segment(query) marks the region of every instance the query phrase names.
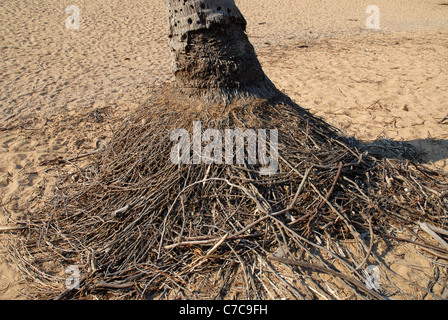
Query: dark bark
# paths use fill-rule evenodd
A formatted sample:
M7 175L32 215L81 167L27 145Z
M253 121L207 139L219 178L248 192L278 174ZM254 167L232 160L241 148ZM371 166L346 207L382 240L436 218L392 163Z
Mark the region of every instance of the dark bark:
M246 33L246 21L232 0L189 0L167 0L167 11L170 30L170 43L173 54L173 68L179 88L188 94L202 96L209 100L221 100L228 101L235 98L251 96L255 97L270 98L279 92L264 73L255 52L254 48L250 42Z

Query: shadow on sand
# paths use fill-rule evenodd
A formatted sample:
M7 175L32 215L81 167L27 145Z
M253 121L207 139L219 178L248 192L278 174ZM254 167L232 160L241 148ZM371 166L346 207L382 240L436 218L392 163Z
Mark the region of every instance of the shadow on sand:
M417 163L430 165L440 161L448 160L448 140L444 139L417 139L406 141L398 141L382 138L374 141L366 142L358 141L359 147L368 151L372 155L379 158L385 158L403 160L409 160Z
M444 166L448 161L448 139L435 139L431 138L395 141L384 137L379 137L373 141L364 141L356 139L355 137L346 135L338 129L327 123L324 119L317 117L308 109L304 108L283 93L281 93L281 99L293 107L299 112L322 123L326 124L330 130L335 130L340 137L349 145L363 151L368 151L371 156L382 159L410 160L415 163L433 165L437 162L442 161ZM448 177L448 171L443 169L446 174ZM440 162L435 166L440 168Z

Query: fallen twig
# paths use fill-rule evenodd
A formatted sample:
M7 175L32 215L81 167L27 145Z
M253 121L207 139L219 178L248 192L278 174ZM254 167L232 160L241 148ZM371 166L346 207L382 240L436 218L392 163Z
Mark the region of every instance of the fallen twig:
M60 156L56 158L48 160L42 161L39 166L56 165L67 163L72 161L81 159L98 153L103 150L98 149L91 152L74 157L68 159L64 159Z
M443 240L435 231L434 233L433 227L429 225L426 223L420 223L419 225L421 229L428 233L430 235L437 241L447 250L448 250L448 243ZM445 232L445 230L437 228L439 230L441 230Z
M11 226L9 227L0 227L0 232L17 231L27 229L27 227L25 226Z
M362 291L370 296L375 299L380 300L387 300L383 296L373 290L367 288L364 284L357 280L342 273L314 264L290 259L283 258L279 258L274 256L268 256L269 259L275 260L283 263L311 269L333 275L345 280L353 284Z

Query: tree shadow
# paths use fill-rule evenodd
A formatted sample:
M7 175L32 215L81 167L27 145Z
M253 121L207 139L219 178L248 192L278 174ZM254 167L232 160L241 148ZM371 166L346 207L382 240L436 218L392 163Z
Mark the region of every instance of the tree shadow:
M319 122L326 125L329 130L336 132L347 144L362 151L368 151L371 156L381 159L409 160L415 163L422 164L433 164L439 161L445 161L448 163L448 139L437 139L429 138L421 139L403 140L397 141L381 136L373 141L365 141L357 139L355 137L346 135L337 128L328 123L323 119L315 115L309 110L304 108L282 92L280 99L290 105L300 113L304 115L308 118Z
M405 141L397 141L386 138L379 138L378 140L366 142L364 141L357 141L361 149L366 150L372 155L379 158L385 158L401 160L410 160L418 163L427 164L431 164L439 161L448 159L448 140L444 139L416 139Z

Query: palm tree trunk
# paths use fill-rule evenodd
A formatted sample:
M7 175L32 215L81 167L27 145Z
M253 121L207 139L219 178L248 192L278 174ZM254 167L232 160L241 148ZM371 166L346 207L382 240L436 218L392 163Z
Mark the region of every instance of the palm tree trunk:
M227 102L235 98L252 96L270 98L279 92L264 73L253 48L245 32L246 28L246 21L233 0L165 0L166 4L169 29L169 43L172 51L173 69L179 88L187 94L203 96L208 100L223 101Z

